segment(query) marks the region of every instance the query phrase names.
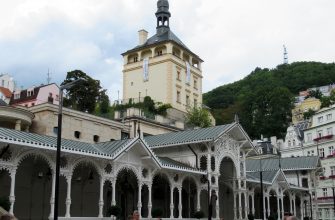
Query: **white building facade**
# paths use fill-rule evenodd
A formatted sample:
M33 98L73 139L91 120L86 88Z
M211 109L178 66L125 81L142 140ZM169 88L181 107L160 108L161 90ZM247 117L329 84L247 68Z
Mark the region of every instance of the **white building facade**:
M335 186L335 157L334 153L335 141L333 134L335 127L335 106L330 106L332 107L322 109L315 114L312 118L311 125L303 130L303 140L300 145L288 147L288 141L292 140L289 134L292 128L288 128L288 133L285 141L287 148L283 149L283 156L289 157L296 156L319 156L321 160L322 170L323 174L318 178L314 200L315 207L318 207L319 219L335 219L334 206L334 200L333 189Z

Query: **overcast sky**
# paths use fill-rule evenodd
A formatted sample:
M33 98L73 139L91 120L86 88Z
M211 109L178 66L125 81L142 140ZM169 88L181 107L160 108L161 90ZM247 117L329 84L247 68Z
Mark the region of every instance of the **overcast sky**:
M150 36L154 34L156 25L156 0L1 0L0 15L0 73L10 73L20 86L26 87L46 83L48 69L50 69L52 82L61 83L66 76L66 72L76 69L80 69L102 82L103 87L107 89L112 99L116 99L118 90L122 91L122 61L121 53L136 46L138 42L138 30L142 28L148 30ZM283 62L283 43L288 49L290 62L299 61L335 62L335 0L174 0L170 0L170 10L172 14L170 25L175 34L194 52L204 60L203 69L204 78L203 83L204 92L223 84L231 83L244 77L257 67L273 68Z

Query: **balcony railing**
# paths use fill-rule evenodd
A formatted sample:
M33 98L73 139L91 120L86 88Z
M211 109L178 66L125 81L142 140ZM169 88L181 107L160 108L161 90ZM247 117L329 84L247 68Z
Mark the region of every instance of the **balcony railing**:
M332 139L334 135L325 135L327 136L322 136L314 139L313 141L316 142L320 143L318 142L322 141L326 141Z

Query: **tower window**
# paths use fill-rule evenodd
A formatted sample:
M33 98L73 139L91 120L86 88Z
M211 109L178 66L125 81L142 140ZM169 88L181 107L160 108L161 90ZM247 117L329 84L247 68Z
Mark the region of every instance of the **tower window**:
M186 106L190 106L190 98L187 94L186 97Z
M80 139L81 132L79 131L75 131L74 133L74 137L77 139Z
M198 88L197 81L198 80L194 80L194 88L197 89Z
M157 56L162 56L163 53L162 50L158 50L160 51L157 51Z
M100 137L98 135L94 135L93 138L94 142L96 142L96 143L100 141Z
M138 57L137 56L133 58L133 60L134 62L138 62Z
M179 80L181 80L181 77L180 79L181 75L180 71L177 71L177 80L181 81Z
M177 102L180 103L181 103L180 96L181 95L180 91L177 91Z

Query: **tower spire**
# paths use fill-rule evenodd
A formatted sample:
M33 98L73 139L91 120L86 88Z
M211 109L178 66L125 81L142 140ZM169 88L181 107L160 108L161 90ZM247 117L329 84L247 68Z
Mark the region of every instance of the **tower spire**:
M169 30L169 18L171 17L171 13L169 11L169 4L168 0L158 0L157 5L157 12L155 13L157 20L157 34L160 34L165 32Z
M283 64L288 64L288 54L287 49L285 45L283 45L284 51L284 55L283 53L284 57L284 61Z

